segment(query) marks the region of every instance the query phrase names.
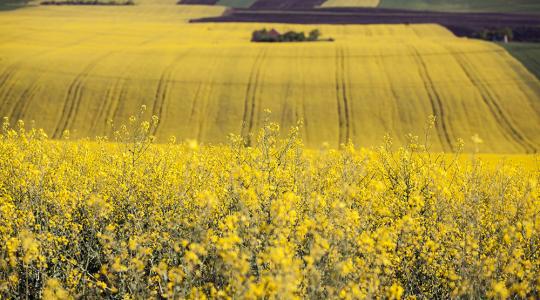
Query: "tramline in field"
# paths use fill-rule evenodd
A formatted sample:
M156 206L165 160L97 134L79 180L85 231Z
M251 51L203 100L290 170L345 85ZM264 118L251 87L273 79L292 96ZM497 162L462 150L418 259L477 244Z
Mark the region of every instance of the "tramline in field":
M289 29L308 32L318 28L325 36L335 38L333 43L257 45L250 42L252 30L263 28L265 24L188 24L179 21L223 13L221 7L170 6L158 4L119 8L96 7L80 16L81 7L38 7L5 13L0 20L0 31L12 33L2 37L0 69L0 113L13 119L34 120L52 136L59 139L66 129L80 137L102 135L110 132L109 119L119 124L144 103L162 120L155 134L163 140L173 135L181 139L190 138L208 142L224 142L228 132L248 135L261 125L262 111L269 109L284 128L303 120L303 137L308 146L317 147L326 142L334 146L351 140L361 146L377 145L387 131L399 142L404 143L409 132L420 132L427 115L436 115L439 126L433 149L450 151L457 138L467 138L477 132L485 141L482 150L493 152L535 152L538 148L539 103L540 83L503 49L493 44L457 38L442 27L431 25L326 26L275 25L282 33ZM25 16L32 18L22 28L16 20Z

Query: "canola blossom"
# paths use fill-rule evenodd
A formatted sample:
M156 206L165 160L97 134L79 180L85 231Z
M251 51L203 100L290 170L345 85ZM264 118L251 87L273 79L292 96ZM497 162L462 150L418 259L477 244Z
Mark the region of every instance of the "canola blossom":
M67 131L62 141L50 140L42 130L26 129L22 121L13 129L6 120L0 135L0 298L42 297L46 299L88 298L135 299L167 298L268 299L459 298L540 298L540 208L538 167L524 169L512 164L487 165L475 157L467 162L431 153L429 149L429 130L422 139L411 135L408 147L394 148L389 139L379 149L367 150L344 144L341 149L305 150L296 127L282 135L277 124L267 123L254 137L250 148L240 136L230 136L227 145L201 145L195 140L178 143L172 137L168 144L154 144L151 132L158 123L157 117L147 122L133 116L128 125L117 128L113 137L93 140L69 140Z

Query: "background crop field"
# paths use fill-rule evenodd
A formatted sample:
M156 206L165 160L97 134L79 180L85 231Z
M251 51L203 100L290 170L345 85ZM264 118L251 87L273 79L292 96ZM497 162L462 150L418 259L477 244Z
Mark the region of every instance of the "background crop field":
M216 4L230 7L245 8L246 8L252 5L256 0L219 0Z
M27 2L28 1L20 0L1 0L0 3L0 11L3 11L17 9L25 6Z
M328 0L328 1L323 2L322 7L376 7L378 6L380 1L378 0Z
M507 44L500 44L515 57L532 73L536 75L536 77L540 79L540 44L536 43L511 43Z
M453 1L445 0L380 0L380 7L387 8L401 8L421 10L454 11L469 11L474 12L478 11L493 12L509 12L540 13L540 2L536 0L451 0Z
M174 134L178 139L193 138L205 142L224 142L229 132L247 135L261 125L265 109L272 110L272 118L285 127L304 121L302 136L307 146L318 147L327 141L332 147L350 140L361 146L379 145L385 132L390 134L398 145L406 143L408 133L422 134L425 121L432 114L438 118L433 150L451 150L456 138L468 140L477 133L484 141L480 151L517 153L537 151L540 143L540 83L532 74L502 48L490 43L457 38L440 26L431 25L317 26L250 24L186 24L187 19L221 14L224 8L217 6L179 6L156 0L129 7L34 7L0 14L0 114L13 120L33 120L53 137L59 138L65 130L71 129L71 136L84 137L111 133L107 121L123 122L144 103L152 113L160 116L161 122L155 133L163 140ZM252 31L263 27L307 31L317 28L327 37L335 38L335 42L276 44L256 44L248 42Z

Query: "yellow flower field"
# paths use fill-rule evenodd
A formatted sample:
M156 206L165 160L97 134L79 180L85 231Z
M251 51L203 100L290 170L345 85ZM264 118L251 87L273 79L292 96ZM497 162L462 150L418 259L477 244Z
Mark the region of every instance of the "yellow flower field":
M428 115L436 115L439 121L433 141L433 150L453 151L452 141L478 134L484 141L481 151L497 153L532 153L540 149L540 82L501 47L487 42L457 38L444 28L436 25L312 26L274 24L187 24L190 18L220 15L225 8L217 6L176 6L173 1L141 0L140 4L127 7L33 7L0 13L0 116L9 116L13 126L17 120L35 120L51 137L60 138L65 130L71 130L72 136L82 138L111 133L107 124L110 119L121 123L144 104L162 120L155 132L161 142L171 136L208 142L225 142L228 133L232 132L247 137L261 126L263 109L272 109L274 121L285 127L293 126L300 120L305 121L301 135L306 146L317 148L326 142L334 147L352 140L356 145L368 147L380 144L384 135L389 133L397 145L406 145L406 133L420 131ZM280 31L293 30L308 32L316 28L326 37L334 38L335 42L263 44L250 43L252 30L272 27Z
M540 206L538 157L522 156L529 165L485 163L481 156L462 160L458 154L454 157L434 154L428 151L433 130L430 122L421 137L410 136L407 148L394 147L390 138L377 150L359 149L348 143L342 150L305 150L299 136L301 129L293 126L286 138L280 139L279 125L268 123L253 137L252 147L245 147L245 140L233 134L224 145L200 145L195 141L155 145L150 134L158 123L157 117L147 121L132 117L128 125L118 127L113 136L92 141L51 141L42 130L26 130L22 123L13 129L5 121L0 138L0 298L42 297L46 299L89 298L131 299L170 298L268 299L457 298L540 298Z

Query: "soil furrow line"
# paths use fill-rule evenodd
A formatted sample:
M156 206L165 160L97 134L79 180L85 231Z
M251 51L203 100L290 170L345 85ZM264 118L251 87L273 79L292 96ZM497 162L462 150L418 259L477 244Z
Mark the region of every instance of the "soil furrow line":
M389 105L391 117L382 121L387 121L390 123L388 127L385 126L388 132L386 133L394 132L396 131L395 122L394 118L399 117L399 94L396 90L391 77L390 78L389 72L382 72L390 90L392 96L392 100ZM384 58L381 53L377 58L379 66L382 70L385 70Z
M53 138L60 138L64 132L66 130L70 127L74 120L78 112L83 93L84 85L85 81L90 77L90 72L101 62L103 58L111 54L111 51L100 56L96 59L91 62L85 67L81 73L79 73L71 83L64 101L61 117L53 134Z
M473 86L477 88L483 101L489 109L491 113L497 121L497 125L502 129L503 134L506 133L505 135L512 140L513 140L519 145L528 153L536 153L537 151L536 146L532 143L522 134L518 130L507 116L502 108L498 104L496 98L482 82L474 76L472 71L469 68L469 64L466 59L460 54L453 55L466 76Z
M254 109L255 103L254 103L257 86L258 82L259 70L264 52L267 50L261 49L257 55L253 64L247 84L244 102L244 110L242 126L241 134L245 141L246 145L251 145L251 139L250 134L253 127L253 119Z
M31 86L24 91L16 103L10 115L12 118L14 122L19 122L18 121L23 119L23 117L27 110L33 97L38 89L38 85L37 82L39 79L38 77Z
M8 109L10 102L10 97L9 97L17 81L12 79L15 77L15 73L18 66L19 65L13 65L15 66L8 67L8 68L4 73L4 74L0 80L0 103L1 107Z
M108 124L107 116L114 102L119 100L117 96L119 88L123 79L117 78L111 87L109 87L106 93L105 101L101 106L100 104L98 112L95 116L92 122L92 128L98 128L100 121L105 117L105 124L104 131L106 131Z
M433 81L429 74L427 66L421 55L416 48L412 48L414 55L413 55L419 67L419 73L424 83L424 86L431 104L433 114L437 119L436 126L439 138L441 139L441 144L444 149L448 150L452 150L452 144L447 123L446 122L444 107L439 95L436 89Z
M152 109L152 114L157 116L160 119L152 131L152 135L156 135L160 127L164 120L164 116L163 114L164 110L170 90L172 84L174 84L174 73L177 67L180 58L185 57L185 52L175 58L171 64L165 68L159 80L153 104Z
M200 83L196 92L196 95L193 102L192 110L192 114L190 118L194 117L196 104L199 102L202 103L199 105L200 109L198 124L196 135L197 141L202 141L204 132L206 128L207 122L206 116L208 107L209 93L211 93L213 87L215 87L215 73L217 66L217 61L215 57L210 65L211 66L208 72L210 79L206 89L205 88L204 83ZM203 92L207 92L202 97Z
M109 111L107 113L107 118L105 119L106 125L109 120L113 120L113 121L117 120L119 116L120 108L123 102L121 101L126 99L127 92L129 84L129 80L125 80L120 89L119 94L117 100L119 101L115 101L111 102L111 107Z
M345 118L345 143L348 143L351 138L352 125L351 122L351 112L352 114L348 84L348 80L349 76L348 69L346 63L346 57L345 48L341 46L340 50L341 52L339 58L340 58L342 79L341 82L343 97L342 95Z
M172 76L172 65L167 67L164 71L160 77L157 88L153 104L152 111L152 115L158 116L159 120L155 127L154 127L151 134L155 135L158 129L159 125L163 122L162 115L162 108L168 93L168 86Z
M341 95L340 88L341 90L340 80L339 69L340 71L339 62L339 50L340 49L336 48L335 71L335 81L336 99L338 118L338 146L339 146L344 143L343 142L343 129L344 119L342 111L341 99Z
M268 50L264 49L259 64L256 75L256 82L253 97L252 105L253 105L249 131L252 132L258 125L263 108L262 101L261 77L261 73L262 65L266 59L267 51Z
M335 68L336 92L336 99L338 116L339 128L338 142L340 146L341 145L347 143L349 136L349 113L345 80L344 61L344 54L343 50L341 46L336 48L336 59L335 57L336 64Z

